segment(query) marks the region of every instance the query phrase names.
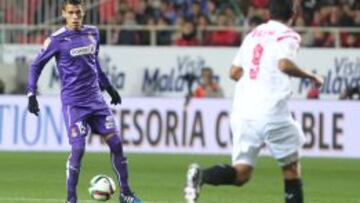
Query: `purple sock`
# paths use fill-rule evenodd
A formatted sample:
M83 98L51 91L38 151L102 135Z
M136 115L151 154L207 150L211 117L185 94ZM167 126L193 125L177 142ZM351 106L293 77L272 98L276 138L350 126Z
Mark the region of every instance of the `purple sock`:
M76 203L77 198L76 189L78 181L80 170L81 160L83 156L84 152L84 148L81 148L75 149L73 147L67 163L67 201L70 203Z
M111 151L111 159L113 168L117 176L120 188L121 188L122 193L123 193L127 194L131 192L130 187L128 181L128 162L126 157L124 157L121 140L120 139L117 135L115 135L110 138L107 141Z

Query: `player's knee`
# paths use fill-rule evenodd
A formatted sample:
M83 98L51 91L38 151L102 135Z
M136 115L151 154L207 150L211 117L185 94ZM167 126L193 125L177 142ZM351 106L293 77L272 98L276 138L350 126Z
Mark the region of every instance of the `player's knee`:
M298 162L293 162L291 163L286 165L282 167L283 173L284 178L287 179L291 180L292 179L298 179L301 175L300 170L300 166Z
M116 155L121 155L123 154L123 150L122 145L120 138L117 134L114 134L106 140L107 143L110 149L111 153L115 154Z
M237 165L239 166L235 166L236 172L236 178L234 184L234 185L238 186L242 186L246 184L246 183L250 181L252 173L252 168L251 166L243 165Z
M251 177L251 175L242 175L238 174L236 178L234 184L235 185L240 187L244 185L248 182L250 181Z

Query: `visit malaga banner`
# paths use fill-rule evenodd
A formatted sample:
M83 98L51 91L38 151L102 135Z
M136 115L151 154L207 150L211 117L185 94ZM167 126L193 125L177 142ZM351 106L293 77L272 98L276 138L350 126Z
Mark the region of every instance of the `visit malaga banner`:
M182 97L186 94L188 83L183 76L190 73L194 75L198 78L194 85L195 86L201 81L200 77L201 69L206 66L213 69L215 78L220 84L224 91L225 97L232 98L235 86L235 82L229 79L229 68L237 50L236 48L208 48L210 47L196 48L164 47L128 47L102 46L100 56L102 66L114 85L123 96L148 96ZM348 88L360 85L360 58L359 51L355 49L301 49L297 62L302 67L320 74L325 77L325 82L322 88L320 97L324 99L338 99L340 92ZM29 64L41 47L40 46L6 45L4 48L4 61L9 64L22 65L19 61ZM39 91L43 94L59 94L60 85L59 79L54 60L52 60L44 69L39 80ZM311 87L310 81L306 80L292 79L293 97L298 99L305 98L307 93Z

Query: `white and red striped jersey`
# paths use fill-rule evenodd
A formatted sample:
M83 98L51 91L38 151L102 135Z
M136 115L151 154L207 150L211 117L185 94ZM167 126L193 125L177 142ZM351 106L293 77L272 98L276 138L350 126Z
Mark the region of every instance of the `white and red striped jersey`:
M301 38L299 34L284 24L276 21L271 20L266 23L262 24L257 27L246 36L233 61L233 65L244 68L243 76L236 84L233 108L233 116L236 120L242 118L254 120L263 119L280 120L287 119L291 116L287 104L287 102L291 95L291 90L290 77L279 70L278 65L280 59L285 59L295 60L300 44Z

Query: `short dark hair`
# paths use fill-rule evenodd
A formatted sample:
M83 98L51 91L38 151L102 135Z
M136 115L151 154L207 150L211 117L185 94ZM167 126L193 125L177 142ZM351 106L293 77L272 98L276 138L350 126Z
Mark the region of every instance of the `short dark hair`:
M62 9L65 9L66 5L70 4L73 5L80 5L84 6L84 1L82 0L63 0L62 5Z
M270 0L269 8L271 17L273 19L287 21L292 18L293 12L293 4L292 0Z
M204 67L201 69L201 71L202 73L206 71L209 71L212 76L213 72L213 71L211 67L206 67L208 66Z
M263 19L259 16L255 15L256 16L251 17L249 21L249 24L252 25L252 24L257 26L258 25L262 24L263 23Z

